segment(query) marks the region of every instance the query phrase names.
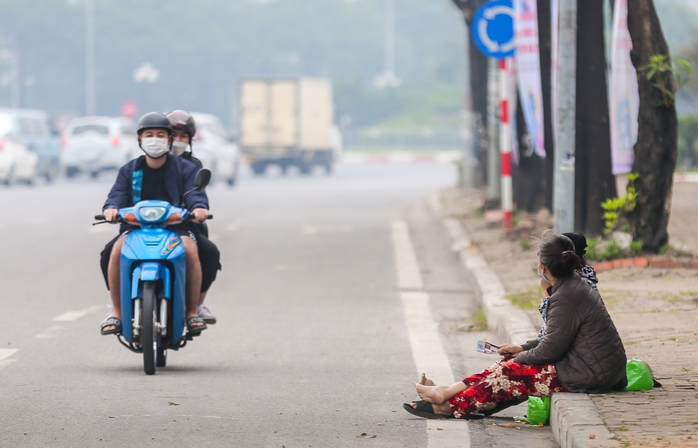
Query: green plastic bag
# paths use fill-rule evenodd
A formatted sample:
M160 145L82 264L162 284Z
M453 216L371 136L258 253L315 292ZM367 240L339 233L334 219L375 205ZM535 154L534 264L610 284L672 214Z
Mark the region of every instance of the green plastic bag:
M632 359L627 362L626 368L626 372L628 383L624 390L629 391L651 390L654 386L654 382L651 371L647 365L643 361Z
M526 418L529 424L534 425L546 425L548 422L550 414L550 397L541 397L529 396L528 398L527 413Z

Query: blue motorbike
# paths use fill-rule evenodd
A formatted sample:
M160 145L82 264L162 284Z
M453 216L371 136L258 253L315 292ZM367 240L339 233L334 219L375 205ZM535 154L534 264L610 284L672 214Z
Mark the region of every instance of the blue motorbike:
M195 336L186 332L185 271L185 252L180 235L166 227L189 221L193 217L187 209L174 206L165 201L145 200L139 202L132 207L119 209L119 221L140 227L127 233L121 252L120 262L121 276L121 292L122 334L118 335L119 341L130 350L143 355L144 372L148 375L153 375L158 367L166 367L168 349L178 350ZM211 172L204 169L197 174L195 188L184 195L205 188L210 178ZM96 215L95 219L101 220L98 224L106 222L103 215Z

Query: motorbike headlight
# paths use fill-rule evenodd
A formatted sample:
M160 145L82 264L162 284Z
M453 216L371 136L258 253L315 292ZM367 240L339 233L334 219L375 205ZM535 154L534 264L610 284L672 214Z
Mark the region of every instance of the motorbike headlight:
M141 218L145 221L151 222L156 221L162 218L166 212L167 209L164 207L150 206L152 207L141 207L139 211Z

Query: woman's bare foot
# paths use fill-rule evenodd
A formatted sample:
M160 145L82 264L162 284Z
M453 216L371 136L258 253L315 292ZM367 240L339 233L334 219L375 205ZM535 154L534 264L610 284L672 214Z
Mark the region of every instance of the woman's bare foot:
M426 373L422 373L420 377L419 384L429 386L436 386L436 385L432 380L427 378L425 374Z
M448 388L445 386L432 386L424 385L419 383L415 383L415 387L419 396L424 400L430 403L438 405L439 404L443 404L446 400L451 397L446 397L445 394Z

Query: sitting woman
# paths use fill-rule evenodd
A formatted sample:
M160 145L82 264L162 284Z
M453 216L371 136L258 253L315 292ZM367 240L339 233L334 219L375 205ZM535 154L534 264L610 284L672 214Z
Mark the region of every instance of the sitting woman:
M542 239L539 250L538 268L542 286L550 294L546 319L546 331L543 337L527 343L527 347L504 345L499 352L505 357L498 363L451 386L438 386L425 379L415 384L418 394L423 400L404 405L405 410L420 417L433 418L465 418L473 412L487 412L501 404L521 401L530 396L546 397L556 392L577 392L596 393L624 383L626 371L626 355L621 339L599 295L574 271L581 268L581 261L571 240L565 236L551 234Z

